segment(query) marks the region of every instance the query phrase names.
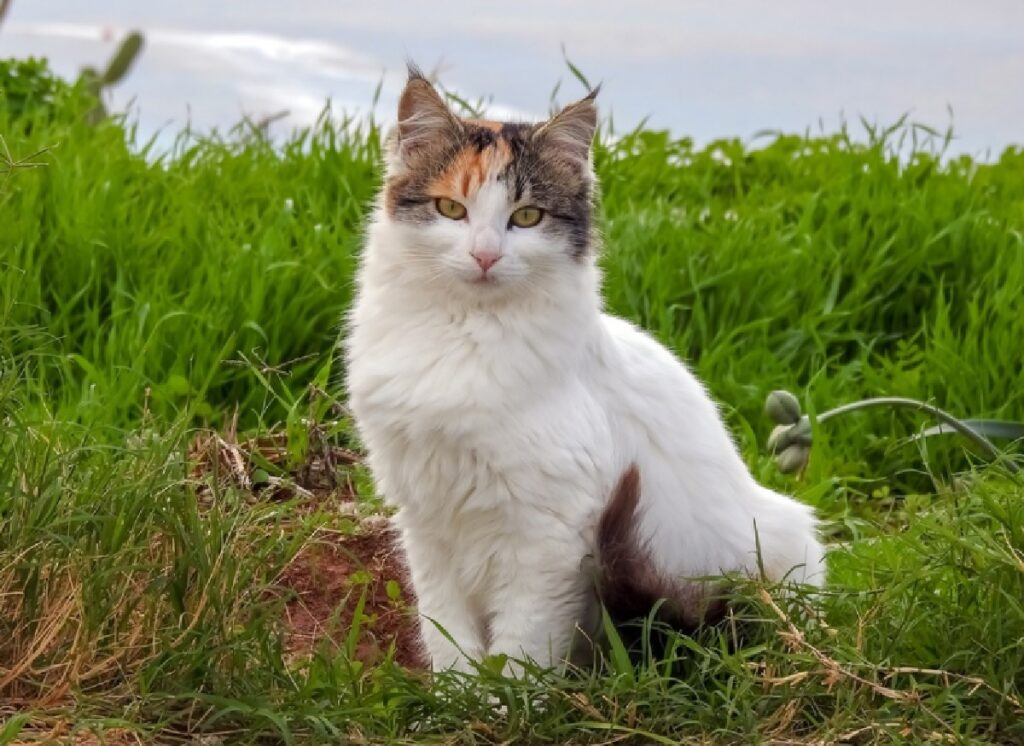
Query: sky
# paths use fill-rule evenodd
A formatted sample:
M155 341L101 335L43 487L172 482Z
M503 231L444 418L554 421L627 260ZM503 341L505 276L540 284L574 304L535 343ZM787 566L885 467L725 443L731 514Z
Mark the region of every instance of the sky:
M1024 0L863 0L853 3L795 0L519 0L510 4L452 0L441 3L388 0L354 3L341 0L240 1L177 0L171 4L123 0L16 0L0 32L0 56L44 55L62 75L74 76L83 65L103 66L126 31L139 28L146 36L146 48L129 78L110 93L113 108L130 111L144 136L159 132L167 139L187 124L198 130L226 129L246 115L257 119L287 111L275 125L280 131L310 123L330 99L333 112L370 113L380 85L376 116L385 122L392 117L407 58L438 72L445 86L472 100L486 98L497 118L541 118L548 112L556 85L560 104L586 92L567 69L565 55L602 88L600 103L620 131L644 122L703 143L724 136L751 140L762 131L835 131L843 121L889 124L902 115L944 131L951 124L956 135L952 151L993 158L1009 144L1024 143Z

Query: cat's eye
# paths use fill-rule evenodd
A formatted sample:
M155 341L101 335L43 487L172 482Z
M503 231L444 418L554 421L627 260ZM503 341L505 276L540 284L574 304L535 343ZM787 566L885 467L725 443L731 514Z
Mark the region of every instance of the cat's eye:
M467 214L466 207L458 202L447 198L438 198L435 202L438 212L449 219L456 220L461 220L465 218Z
M539 223L543 216L543 210L537 207L531 206L526 206L520 208L513 212L510 218L510 224L521 228L527 228L535 226Z

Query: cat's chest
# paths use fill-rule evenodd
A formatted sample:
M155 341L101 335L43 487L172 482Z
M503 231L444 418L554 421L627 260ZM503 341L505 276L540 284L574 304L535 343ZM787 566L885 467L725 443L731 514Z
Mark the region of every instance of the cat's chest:
M561 404L539 403L497 420L458 421L423 433L414 421L393 425L390 430L378 432L379 440L370 453L375 475L382 478L385 496L424 519L445 522L469 515L486 516L503 521L528 511L579 516L595 498L605 494L615 459L612 431L602 410L591 401L576 397Z
M360 420L373 468L387 497L404 507L418 506L440 511L438 516L521 508L530 505L552 507L556 504L574 513L573 495L586 498L604 494L603 484L612 478L608 473L615 461L615 445L606 410L584 385L567 381L544 386L513 404L453 407L447 415L443 409L410 403L369 411Z
M421 474L439 470L457 473L501 476L540 471L562 474L572 470L576 464L604 454L613 446L608 416L601 402L579 380L566 380L539 386L528 396L502 399L503 391L495 390L484 403L461 400L447 403L403 397L387 406L369 409L360 420L369 437L371 449L392 452L395 458L423 462L413 470Z
M388 316L367 312L360 315L350 340L348 378L350 403L385 495L402 505L427 505L450 514L512 505L549 504L554 494L572 503L571 495L598 495L614 460L614 445L607 410L580 357L584 352L579 331L495 315L455 319Z
M572 373L570 357L556 339L513 318L493 314L449 319L440 314L387 318L366 314L365 322L354 329L349 348L349 394L359 420L393 420L421 430L445 429L461 425L465 431L474 429L481 418L489 420L523 410Z

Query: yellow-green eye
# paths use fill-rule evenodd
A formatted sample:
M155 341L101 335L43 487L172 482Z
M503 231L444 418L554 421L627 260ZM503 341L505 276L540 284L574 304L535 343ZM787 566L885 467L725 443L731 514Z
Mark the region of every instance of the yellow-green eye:
M523 228L527 228L535 226L539 223L542 218L544 213L540 208L532 206L526 206L520 208L513 212L510 218L510 224Z
M446 198L438 198L435 202L438 212L449 219L456 220L461 220L465 218L467 213L465 206L453 200Z

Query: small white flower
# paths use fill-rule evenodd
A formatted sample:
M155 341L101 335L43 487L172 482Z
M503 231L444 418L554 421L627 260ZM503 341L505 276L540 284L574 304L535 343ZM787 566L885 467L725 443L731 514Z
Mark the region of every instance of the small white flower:
M715 148L711 154L711 158L724 166L728 167L732 165L732 160L719 148Z
M286 212L292 213L294 210L294 202L292 198L286 198L284 201L284 208Z

